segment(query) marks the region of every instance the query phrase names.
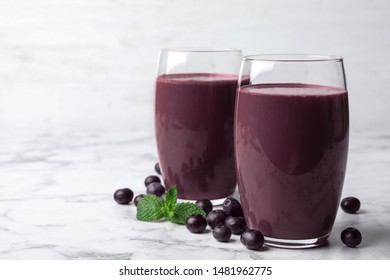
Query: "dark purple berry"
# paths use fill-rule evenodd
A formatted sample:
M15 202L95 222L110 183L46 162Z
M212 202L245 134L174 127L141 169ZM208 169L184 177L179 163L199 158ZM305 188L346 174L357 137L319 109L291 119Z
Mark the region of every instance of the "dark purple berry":
M120 189L116 190L113 196L115 201L119 204L129 204L133 198L133 191L128 188L122 188L124 189Z
M219 225L224 225L224 222L227 217L226 213L222 210L218 210L220 209L216 210L212 210L207 216L207 222L210 227L213 228Z
M165 192L166 191L164 187L161 183L155 182L153 182L147 186L147 191L146 189L147 194L150 194L155 195L159 197L161 197Z
M206 199L204 199L196 201L196 205L203 209L206 214L208 214L212 211L213 207L213 205L210 200Z
M243 216L243 213L242 208L240 203L237 199L230 197L223 202L223 211L225 211L228 216Z
M231 230L232 233L238 235L243 233L246 229L246 222L244 218L242 217L228 216L225 220L224 225Z
M231 237L232 232L231 231L230 229L222 225L217 225L219 226L214 227L212 234L215 239L221 242L227 242Z
M157 162L154 167L155 170L157 174L161 175L162 174L161 171L159 163Z
M241 236L240 240L242 244L251 250L258 250L263 246L264 242L264 238L262 233L258 231L254 230L246 230Z
M136 207L137 206L139 201L143 199L145 195L143 194L139 194L141 195L137 195L134 199L134 203Z
M144 183L146 187L150 184L153 183L161 183L161 181L159 177L154 175L150 175L152 176L148 176L145 180Z
M360 232L360 231L355 228L351 227L344 229L341 234L341 239L344 244L349 247L354 247L358 246L361 242L362 240L362 236Z
M186 226L189 231L193 233L201 233L205 230L207 226L207 222L205 218L201 215L196 214L189 217L187 219L185 223Z
M347 197L343 199L342 200L340 204L340 205L342 209L343 210L348 213L353 214L357 212L360 208L360 200L354 197Z

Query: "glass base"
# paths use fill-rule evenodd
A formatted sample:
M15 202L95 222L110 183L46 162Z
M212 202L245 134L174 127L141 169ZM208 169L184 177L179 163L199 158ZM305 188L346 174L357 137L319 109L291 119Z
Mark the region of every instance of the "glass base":
M283 239L275 238L264 236L265 244L272 247L291 249L300 249L317 247L322 245L325 244L330 234L330 233L318 238L308 239Z
M226 199L227 197L226 198L212 199L210 199L210 200L214 207L219 206L221 206ZM184 202L189 202L194 203L198 200L190 200L178 198L177 201L177 202L181 203Z

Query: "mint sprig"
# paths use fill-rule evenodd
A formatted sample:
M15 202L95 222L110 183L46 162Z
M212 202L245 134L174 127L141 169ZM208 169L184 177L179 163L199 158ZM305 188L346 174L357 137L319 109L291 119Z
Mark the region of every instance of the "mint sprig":
M143 199L138 202L137 209L137 216L136 216L138 220L147 221L153 221L158 220L164 217L163 210L162 212L163 204L163 200L160 198L154 195L145 195Z
M177 203L177 190L175 186L168 190L165 197L165 201L158 197L154 195L146 195L143 199L138 202L137 209L137 219L143 221L156 221L165 218L173 223L180 224L184 224L188 217L195 214L198 214L206 217L206 214L200 207L193 203L188 202L182 203Z
M188 202L182 203L176 204L176 205L173 212L173 215L167 219L173 223L181 224L185 224L186 221L189 216L197 214L206 217L206 215L204 211L200 207L193 203Z

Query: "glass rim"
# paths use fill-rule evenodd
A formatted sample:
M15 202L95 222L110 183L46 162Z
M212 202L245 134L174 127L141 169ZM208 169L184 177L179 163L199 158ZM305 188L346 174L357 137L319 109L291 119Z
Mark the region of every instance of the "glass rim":
M242 52L242 50L238 48L218 48L198 47L174 47L172 48L162 48L161 47L160 52L177 52L196 53L204 53L223 52Z
M243 57L243 61L258 61L281 62L322 62L337 61L341 62L343 61L343 57L336 55L314 54L256 54L254 55L248 55Z

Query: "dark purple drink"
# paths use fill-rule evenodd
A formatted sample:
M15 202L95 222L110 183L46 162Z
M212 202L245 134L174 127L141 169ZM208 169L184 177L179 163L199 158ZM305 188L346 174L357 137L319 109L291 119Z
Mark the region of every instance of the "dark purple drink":
M346 168L349 132L348 95L344 89L324 86L304 84L260 84L242 87L238 92L236 110L235 131L235 143L238 184L244 212L249 228L261 231L266 237L297 240L319 238L326 239L332 228L339 204Z
M237 86L237 76L224 74L173 74L158 76L156 84L156 96L155 121L157 142L160 164L165 184L168 188L177 185L178 194L180 198L193 200L204 199L217 199L227 197L235 191L236 179L233 146L233 140L234 104Z

